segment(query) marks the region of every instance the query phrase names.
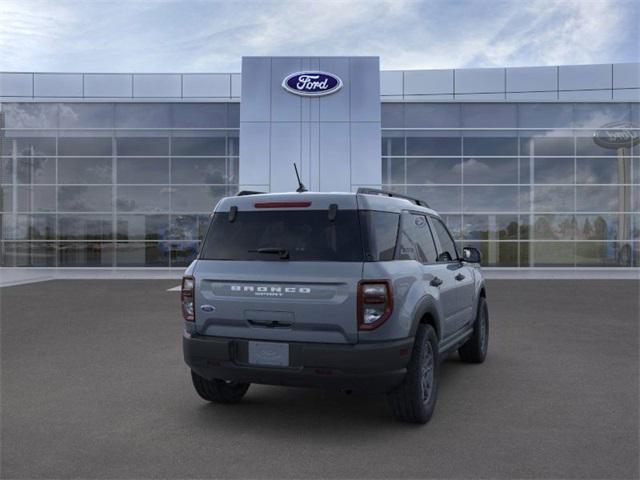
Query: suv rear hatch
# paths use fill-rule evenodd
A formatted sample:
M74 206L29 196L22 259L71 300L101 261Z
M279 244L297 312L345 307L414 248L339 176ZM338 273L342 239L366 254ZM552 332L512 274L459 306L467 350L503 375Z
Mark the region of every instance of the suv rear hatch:
M291 195L259 195L224 199L216 208L195 269L195 320L198 333L205 335L261 340L337 343L357 343L357 286L362 276L363 250L360 226L355 195L337 194L295 194Z

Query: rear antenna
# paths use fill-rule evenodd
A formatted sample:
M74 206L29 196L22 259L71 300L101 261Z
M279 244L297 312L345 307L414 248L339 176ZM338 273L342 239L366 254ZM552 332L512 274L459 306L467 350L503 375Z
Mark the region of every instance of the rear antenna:
M295 162L293 163L297 179L299 185L297 189L296 188L296 192L300 193L308 191L304 184L301 181L297 167L296 163Z

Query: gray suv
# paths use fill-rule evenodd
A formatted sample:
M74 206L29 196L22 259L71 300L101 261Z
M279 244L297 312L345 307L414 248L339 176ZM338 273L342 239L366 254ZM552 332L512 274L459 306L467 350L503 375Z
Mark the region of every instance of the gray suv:
M387 393L394 415L402 421L426 423L433 413L437 397L439 361L456 349L464 362L481 363L486 357L489 332L485 285L479 266L481 254L474 248L459 249L439 215L420 200L380 190L361 189L356 193L303 193L259 194L246 191L218 202L197 259L188 268L182 281L181 301L184 320L183 349L196 392L206 400L218 403L238 403L252 383L297 386L316 386Z

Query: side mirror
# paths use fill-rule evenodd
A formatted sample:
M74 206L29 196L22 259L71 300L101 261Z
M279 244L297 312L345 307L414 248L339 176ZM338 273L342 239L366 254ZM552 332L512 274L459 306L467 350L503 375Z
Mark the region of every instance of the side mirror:
M479 250L473 247L463 247L463 256L462 260L469 263L476 263L481 264L481 254Z

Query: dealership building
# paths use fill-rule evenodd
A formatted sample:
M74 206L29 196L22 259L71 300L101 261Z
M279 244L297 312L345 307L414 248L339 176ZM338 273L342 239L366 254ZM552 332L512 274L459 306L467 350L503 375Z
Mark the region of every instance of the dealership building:
M216 201L244 189L275 192L294 191L297 185L292 163L298 164L303 182L314 191L354 191L361 187L381 188L420 198L440 212L459 243L480 248L486 266L512 268L639 268L640 264L640 63L510 68L380 71L378 57L243 57L241 73L130 74L0 72L0 165L1 265L5 267L183 268L195 257Z

